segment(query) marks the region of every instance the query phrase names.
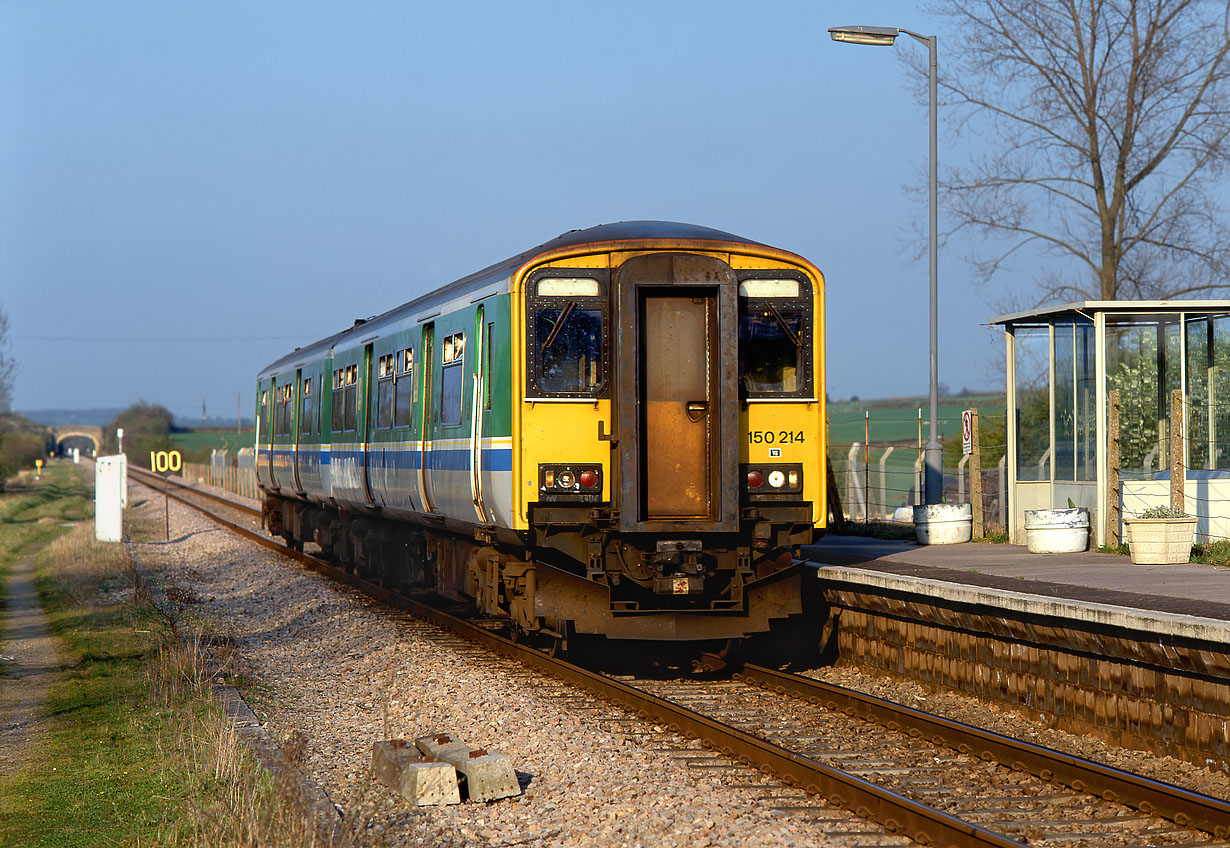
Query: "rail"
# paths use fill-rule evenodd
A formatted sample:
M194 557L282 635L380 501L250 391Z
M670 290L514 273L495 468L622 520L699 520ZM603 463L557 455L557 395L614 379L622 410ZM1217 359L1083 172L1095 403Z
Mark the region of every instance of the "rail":
M925 845L1018 847L1021 843L898 794L860 778L612 678L588 670L505 637L469 621L444 612L277 542L264 534L235 523L176 493L171 496L237 533L389 605L405 611L532 668L566 680L678 732L700 740L703 745L844 808ZM1230 805L1226 802L908 708L812 679L749 665L739 675L744 681L872 720L1013 767L1031 771L1038 777L1135 807L1145 813L1169 819L1182 826L1199 828L1222 838L1230 837ZM243 512L258 514L259 510L173 479L176 486ZM162 479L142 469L133 469L141 479Z

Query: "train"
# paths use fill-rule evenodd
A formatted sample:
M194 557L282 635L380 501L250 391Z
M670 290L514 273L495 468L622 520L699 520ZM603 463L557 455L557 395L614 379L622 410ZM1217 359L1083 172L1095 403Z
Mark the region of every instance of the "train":
M328 559L402 593L435 595L560 648L584 637L713 647L717 654L804 614L804 574L798 549L822 534L826 525L824 279L817 267L794 253L707 227L662 221L629 221L574 230L284 355L257 374L257 471L264 527L297 549L314 542ZM320 307L332 313L351 297L341 292Z

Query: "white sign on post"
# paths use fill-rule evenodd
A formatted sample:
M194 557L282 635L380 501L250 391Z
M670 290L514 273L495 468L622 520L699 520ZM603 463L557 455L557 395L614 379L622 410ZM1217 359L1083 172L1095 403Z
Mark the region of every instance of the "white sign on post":
M121 458L117 456L97 457L95 481L95 509L96 539L105 542L118 542L122 540L122 501L121 492L123 476Z
M974 410L968 409L962 412L962 435L963 455L970 455L973 451L973 420Z

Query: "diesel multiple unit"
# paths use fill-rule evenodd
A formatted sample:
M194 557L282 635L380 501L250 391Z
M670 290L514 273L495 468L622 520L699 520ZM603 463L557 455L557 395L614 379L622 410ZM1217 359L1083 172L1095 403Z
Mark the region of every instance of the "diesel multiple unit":
M629 222L573 231L280 358L258 374L258 471L267 528L296 547L313 541L332 559L404 592L431 592L476 606L485 615L508 618L520 631L566 640L572 634L669 641L737 640L801 612L801 573L792 555L825 524L823 277L800 256L715 230L665 222Z

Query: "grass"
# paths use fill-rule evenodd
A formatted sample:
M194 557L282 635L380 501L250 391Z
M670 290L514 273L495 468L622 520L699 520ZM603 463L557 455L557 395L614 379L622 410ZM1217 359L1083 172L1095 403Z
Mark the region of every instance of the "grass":
M43 548L36 560L36 581L45 611L67 661L63 676L49 693L47 732L25 769L0 779L0 845L75 847L124 845L207 846L312 846L317 837L289 787L277 783L254 764L210 694L213 667L199 647L207 637L199 625L169 621L139 590L125 548L95 542L88 523L66 534L62 524L88 514L88 493L72 464L62 464L36 484L25 479L0 501L0 565ZM153 535L157 527L128 521L134 535Z
M1193 549L1192 562L1204 564L1223 566L1230 566L1230 541L1224 540L1218 540L1212 542L1196 544Z

